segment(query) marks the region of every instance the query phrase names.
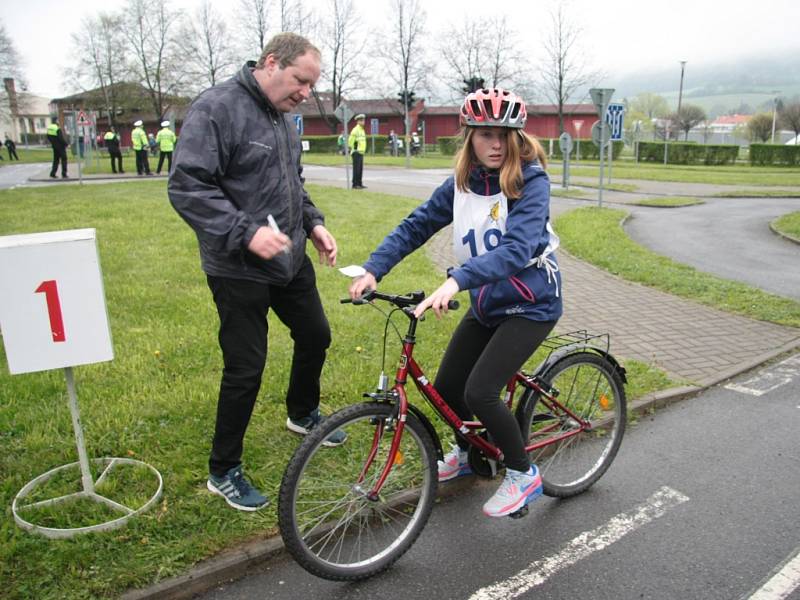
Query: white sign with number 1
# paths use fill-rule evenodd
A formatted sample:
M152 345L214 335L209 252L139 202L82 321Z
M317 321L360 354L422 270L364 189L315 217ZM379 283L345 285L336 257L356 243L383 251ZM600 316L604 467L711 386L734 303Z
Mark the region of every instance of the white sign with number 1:
M113 360L113 352L94 228L0 237L0 324L10 372L15 374L47 370Z

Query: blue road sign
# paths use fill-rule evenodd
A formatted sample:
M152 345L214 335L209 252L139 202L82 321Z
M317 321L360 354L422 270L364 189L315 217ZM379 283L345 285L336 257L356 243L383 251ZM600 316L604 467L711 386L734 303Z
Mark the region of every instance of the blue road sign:
M303 115L299 114L293 114L292 117L294 120L298 135L302 136L304 131L303 120Z
M605 121L611 126L611 140L621 140L623 136L623 125L625 108L623 104L619 103L612 103L608 105L605 117Z
M371 118L370 121L370 126L371 132L370 130L371 135L377 135L379 132L379 119L377 118Z

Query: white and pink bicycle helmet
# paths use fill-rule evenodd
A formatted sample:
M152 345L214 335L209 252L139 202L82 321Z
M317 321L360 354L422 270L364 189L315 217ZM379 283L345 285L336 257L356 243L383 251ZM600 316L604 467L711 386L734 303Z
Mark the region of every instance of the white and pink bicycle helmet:
M467 95L461 108L461 124L470 127L479 127L483 126L515 128L520 129L524 127L527 117L526 107L524 101L514 93L500 88L480 89Z

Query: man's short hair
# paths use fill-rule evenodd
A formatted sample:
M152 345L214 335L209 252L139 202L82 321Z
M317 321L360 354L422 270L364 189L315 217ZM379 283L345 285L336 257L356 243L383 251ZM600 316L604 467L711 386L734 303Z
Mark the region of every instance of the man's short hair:
M267 42L255 67L259 69L264 67L268 55L273 54L278 61L280 68L283 69L293 64L298 57L308 52L314 52L321 58L321 52L306 38L300 35L290 32L283 32L276 35Z

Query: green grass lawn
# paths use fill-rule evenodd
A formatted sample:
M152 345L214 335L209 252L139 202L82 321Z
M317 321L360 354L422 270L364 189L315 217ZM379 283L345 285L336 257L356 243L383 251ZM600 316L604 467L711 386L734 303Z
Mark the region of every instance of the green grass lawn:
M662 207L669 207L669 208L702 204L703 204L703 201L697 198L681 196L669 196L665 197L649 197L640 199L632 203L634 204L643 206Z
M52 541L17 528L9 512L13 496L30 480L52 468L77 460L62 371L9 375L4 353L0 350L0 503L7 508L0 524L0 577L4 598L106 598L183 572L192 564L240 541L276 533L274 500L285 465L299 439L285 430L285 396L292 344L285 329L273 317L270 335L270 354L262 392L247 435L244 459L248 474L273 500L273 506L253 515L234 511L206 491L207 460L222 362L216 339L217 316L199 264L195 237L168 205L164 180L89 186L67 185L0 191L0 235L90 227L96 228L115 355L114 361L74 369L89 457L131 457L155 466L164 477L164 496L157 506L119 530ZM317 268L320 291L333 332L333 343L322 377L322 407L328 412L361 400L361 393L373 389L381 369L383 319L373 308L339 304L350 282L332 268ZM308 186L340 245L339 264L362 263L381 238L414 207L416 201L399 197ZM443 279L423 251L408 257L380 286L387 291L433 290ZM444 319L428 318L418 329L417 357L433 377L442 351L460 315L455 313ZM625 361L631 383L627 390L631 398L674 385L658 371L635 361ZM77 504L68 511L50 510L39 515L41 524L58 527L85 525L104 518L105 512ZM147 479L115 482L102 491L116 498L148 498ZM385 370L389 373L397 360L393 339ZM412 401L423 402L414 391Z
M577 257L631 281L639 282L685 298L727 311L762 320L800 328L800 302L770 294L741 283L731 281L698 271L692 267L675 262L668 258L660 256L634 242L626 235L620 223L626 214L624 210L592 207L586 207L564 213L555 220L554 226L561 236L566 249Z
M782 216L773 222L773 227L780 232L799 241L800 239L800 211L796 211Z
M27 163L52 162L52 151L50 148L36 147L25 148L24 146L17 144L16 151L21 163ZM19 161L9 161L8 153L6 147L1 147L0 152L4 160L0 162L0 167L11 164L17 163Z

